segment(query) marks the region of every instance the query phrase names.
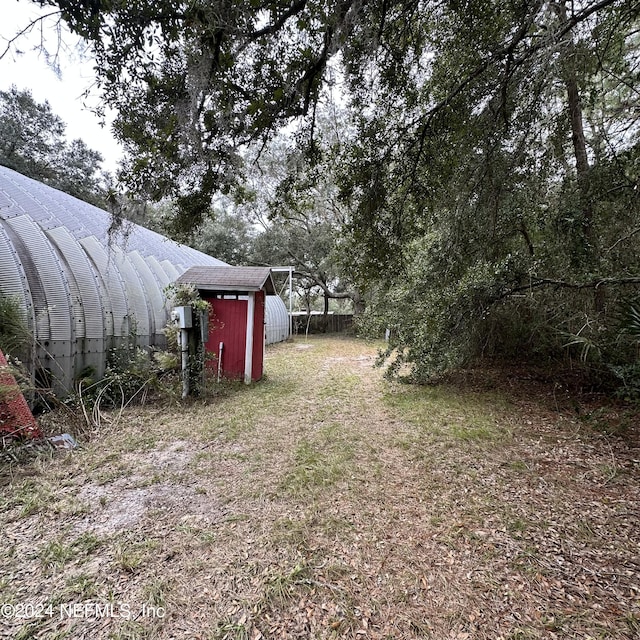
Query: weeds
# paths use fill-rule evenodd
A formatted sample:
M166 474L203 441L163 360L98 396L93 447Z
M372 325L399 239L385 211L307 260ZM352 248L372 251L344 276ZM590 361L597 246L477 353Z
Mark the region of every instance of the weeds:
M8 502L8 507L20 506L19 518L24 518L50 509L52 496L50 488L45 483L32 480L27 480L15 489Z
M151 542L147 543L132 543L122 542L116 545L114 555L114 563L122 572L134 574L140 569L145 561L147 551L155 545Z
M172 588L170 580L160 578L156 578L145 585L143 592L143 596L148 604L154 607L160 607L165 608L167 603L167 597Z
M510 434L509 430L499 425L498 412L504 405L504 400L498 396L493 396L494 403L487 405L486 400L470 395L463 397L458 391L444 387L411 387L395 384L385 393L384 400L387 405L405 419L416 425L420 430L421 435L429 440L445 438L449 438L455 441L486 443L504 442L509 440Z
M66 541L66 536L50 541L42 550L40 556L43 566L47 568L52 568L61 567L73 558L87 556L93 553L101 547L102 541L91 532L86 532L76 539L68 543Z
M109 640L150 640L153 636L152 630L146 627L142 624L134 620L124 620L118 624L117 628L109 636Z
M41 636L41 629L45 622L39 619L38 621L29 623L21 627L21 628L14 637L14 640L38 640Z
M226 618L218 622L215 629L210 637L210 640L250 640L250 633L245 624L236 622L229 618Z
M293 468L284 478L281 485L283 490L295 494L309 490L327 488L346 476L350 468L349 463L354 457L353 447L342 443L338 446L324 442L316 442L304 439L295 450Z
M308 587L310 583L309 579L311 572L309 567L298 563L290 572L284 574L280 573L273 574L267 579L264 590L263 603L270 607L280 604L293 598L294 594L299 587Z
M47 544L41 554L42 563L45 567L49 568L57 566L61 566L74 556L72 547L65 544L58 539Z
M66 582L66 588L64 594L62 596L63 601L73 600L77 602L97 597L98 591L95 578L85 574L81 574L70 578Z

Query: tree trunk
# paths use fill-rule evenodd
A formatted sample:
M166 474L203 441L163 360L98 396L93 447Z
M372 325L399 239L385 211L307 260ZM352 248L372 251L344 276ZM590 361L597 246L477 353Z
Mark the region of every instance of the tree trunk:
M586 253L587 258L591 258L593 254L593 206L589 190L589 177L590 169L584 132L582 104L578 86L575 62L576 50L572 36L570 32L567 37L567 44L565 56L562 65L564 82L567 94L567 100L576 168L577 181L580 199L580 206L583 218L583 229ZM554 2L553 6L560 20L564 23L568 20L566 5Z
M582 216L582 265L592 270L596 266L597 258L596 238L594 232L594 209L590 189L590 168L584 131L582 104L577 80L576 63L576 48L570 31L567 36L565 57L562 62L563 79L567 94L567 101L572 137L572 142L576 164L576 172L580 209ZM594 307L597 313L604 310L605 296L605 287L597 287L594 292ZM568 19L566 7L563 3L559 2L552 5L562 23L566 23Z
M353 294L351 298L353 302L354 308L354 316L358 316L362 315L365 311L366 305L364 300L360 294L360 292L356 290Z
M323 319L322 323L322 327L321 329L322 333L326 333L328 328L328 323L329 301L329 296L325 291L324 296Z

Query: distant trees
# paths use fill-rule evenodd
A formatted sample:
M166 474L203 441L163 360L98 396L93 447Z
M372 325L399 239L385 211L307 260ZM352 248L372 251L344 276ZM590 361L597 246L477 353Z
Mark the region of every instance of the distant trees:
M294 289L304 304L318 298L323 299L323 308L328 312L330 299L360 303L360 297L351 279L347 276L339 248L344 217L337 199L337 189L326 174L316 175L286 138L283 137L261 150L259 159L249 159L243 173L242 197L237 201L227 197L219 197L195 234L181 238L196 248L233 265L269 265L292 266L295 271ZM167 203L147 207L147 220L138 220L143 224L157 224L164 220L168 225L162 230L172 235L171 225L175 218L175 210Z
M255 264L255 244L258 233L246 219L235 210L218 208L214 213L211 218L205 221L197 234L193 238L192 243L195 248L232 265L248 265Z
M102 157L99 152L91 149L79 138L70 142L65 138L66 126L60 117L53 113L48 102L37 103L29 90L20 90L13 85L8 91L0 91L0 164L93 204L104 206L106 193L105 176L101 170Z
M340 199L328 155L326 163L319 160L322 153L333 153L331 147L335 141L323 107L319 107L323 112L318 118L316 133L317 162L312 164L302 150L296 146L294 136L280 136L254 154L259 157L251 158L245 174L245 202L241 208L249 219L258 225L260 232L255 238L252 261L264 264L290 265L294 267L297 285L303 297L308 300L314 295L322 296L324 312L328 312L330 300L345 300L360 305L360 296L354 282L350 277L341 251L342 233L346 218L346 211Z

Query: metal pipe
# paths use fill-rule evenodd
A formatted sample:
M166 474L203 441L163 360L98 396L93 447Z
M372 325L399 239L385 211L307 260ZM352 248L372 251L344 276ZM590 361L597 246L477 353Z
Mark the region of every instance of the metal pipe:
M188 333L188 329L181 329L180 333L181 349L182 375L182 398L183 400L187 398L189 394L189 354Z
M255 292L249 292L248 297L247 310L246 327L245 358L244 381L248 386L252 381L253 341L255 302Z
M292 300L293 294L292 287L293 267L289 267L289 337L291 340L293 333L293 328L292 307Z
M222 370L222 362L224 343L220 341L219 346L218 362L217 373L217 381L219 384L221 380Z

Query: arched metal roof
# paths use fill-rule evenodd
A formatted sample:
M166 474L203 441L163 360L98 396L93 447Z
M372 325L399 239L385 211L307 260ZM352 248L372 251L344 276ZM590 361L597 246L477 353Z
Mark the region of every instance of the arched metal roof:
M91 367L99 378L103 375L109 350L124 345L133 335L138 346L164 346L165 338L162 332L168 318L168 308L163 289L191 266L222 266L226 263L137 225L127 223L125 233L109 238L110 214L96 207L4 167L0 167L0 290L3 294L17 297L23 308L26 321L35 336L34 355L41 372L50 377L54 390L59 394L69 393L76 377L85 367ZM285 304L276 296L267 296L267 343L276 342L288 337L288 320L284 331Z

